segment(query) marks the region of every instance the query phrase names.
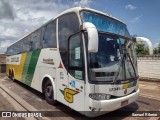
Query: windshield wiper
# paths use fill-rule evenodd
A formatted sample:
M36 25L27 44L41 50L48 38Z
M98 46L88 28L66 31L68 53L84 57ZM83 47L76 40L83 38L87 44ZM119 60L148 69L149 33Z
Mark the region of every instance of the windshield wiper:
M124 70L120 68L123 67L124 64L122 64L124 60L124 55L126 54L121 54L121 58L118 63L118 69L115 75L115 79L113 79L113 83L115 83L116 82L119 75L120 74L120 70Z
M136 74L135 66L134 65L128 52L126 54L128 57L133 69L135 77L134 79L136 79L137 75Z
M130 56L128 52L127 53L127 49L123 49L123 53L121 53L121 58L118 64L118 69L115 75L115 79L113 79L113 83L115 83L116 82L118 77L120 73L120 70L123 70L124 68L124 78L126 82L127 80L126 69L126 65L125 61L127 58L128 57L129 58L129 62L130 62L134 72L134 77L135 75L134 79L136 80L137 77L136 74L135 66L134 66ZM121 68L122 66L122 69Z

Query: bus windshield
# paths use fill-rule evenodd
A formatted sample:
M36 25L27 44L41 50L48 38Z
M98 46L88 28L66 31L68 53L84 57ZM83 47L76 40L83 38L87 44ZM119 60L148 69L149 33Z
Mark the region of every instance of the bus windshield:
M98 35L99 36L98 51L97 53L88 53L89 61L89 79L92 81L106 81L104 82L111 81L122 81L135 80L137 76L137 69L136 56L134 47L133 43L127 48L129 41L131 42L129 33L125 24L123 23L103 15L88 11L81 11L81 17L83 22L90 22L94 24L99 32Z
M113 19L103 15L88 11L81 11L81 17L83 22L90 22L94 24L96 26L97 30L111 33L123 36L129 38L130 38L130 37L129 33L125 24Z
M89 53L89 70L90 80L97 81L116 81L118 80L123 81L132 79L135 80L137 76L136 65L136 58L134 48L133 46L130 46L127 50L126 47L128 43L128 40L110 35L109 34L99 33L99 41L98 52L96 53Z

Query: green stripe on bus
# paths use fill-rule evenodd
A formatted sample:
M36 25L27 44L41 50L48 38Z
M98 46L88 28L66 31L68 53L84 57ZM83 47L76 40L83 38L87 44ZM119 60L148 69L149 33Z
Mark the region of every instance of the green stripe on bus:
M30 87L31 85L31 84L35 70L39 56L41 50L36 50L32 52L32 54L28 68L27 74L26 77L25 84L29 85Z
M22 80L21 80L24 84L25 82L27 73L29 64L30 62L31 57L32 53L33 52L28 52L26 58L24 65L22 76Z

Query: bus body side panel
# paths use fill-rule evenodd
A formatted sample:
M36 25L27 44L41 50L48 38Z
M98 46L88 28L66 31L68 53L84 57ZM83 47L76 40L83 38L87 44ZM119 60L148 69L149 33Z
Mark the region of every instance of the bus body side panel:
M25 60L24 67L23 69L21 82L25 83L26 79L26 77L28 70L29 65L32 53L33 52L28 52Z
M15 79L20 81L22 78L22 74L24 66L24 64L26 57L27 53L21 53L23 54L15 55L7 57L7 63L6 61L7 65L6 74L9 75L9 70L13 71Z
M13 70L15 79L41 92L42 92L42 83L45 76L49 76L54 79L56 83L56 69L59 65L60 64L60 60L58 52L56 48L44 48L46 49L36 50L31 52L19 54L20 55L14 55L7 57L7 69L6 74L9 75L9 70Z
M36 68L37 62L39 58L39 53L40 55L41 50L35 50L35 51L27 53L27 59L26 59L24 68L23 73L22 82L29 86L31 86L32 81Z
M56 74L56 69L58 65L59 61L59 57L57 56L58 52L57 54L57 49L55 48L44 48L46 49L41 49L41 52L38 59L37 64L35 68L35 74L34 72L33 78L31 83L31 87L41 92L42 92L42 83L44 78L48 76L49 76L51 77L47 79L53 78L51 79L55 80L50 82L55 82L56 85L56 79L57 81Z

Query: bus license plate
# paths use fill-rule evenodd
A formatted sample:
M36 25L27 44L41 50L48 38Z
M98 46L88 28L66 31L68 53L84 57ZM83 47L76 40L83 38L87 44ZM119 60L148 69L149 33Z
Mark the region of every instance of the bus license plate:
M124 106L128 105L128 100L124 100L126 101L121 102L121 106Z

